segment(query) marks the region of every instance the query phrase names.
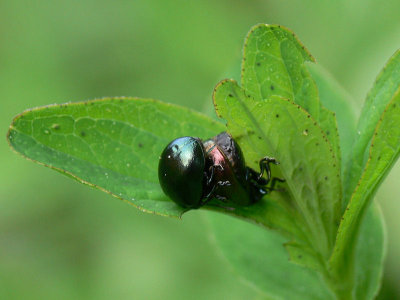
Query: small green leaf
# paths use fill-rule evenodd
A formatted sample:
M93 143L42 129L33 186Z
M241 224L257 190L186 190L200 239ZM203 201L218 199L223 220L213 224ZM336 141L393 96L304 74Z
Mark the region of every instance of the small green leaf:
M247 164L255 166L259 159L267 155L277 158L280 163L279 169L286 180L292 202L286 204L301 216L301 220L295 220L301 223L308 240L309 248L315 251L314 257L323 261L329 257L335 238L337 226L340 218L341 192L340 172L338 162L332 151L330 144L315 120L299 106L291 102L276 96L272 96L268 99L257 101L248 95L233 81L226 80L220 83L216 88L214 94L214 101L218 115L227 120L228 130L235 138L245 153ZM288 215L294 215L287 208ZM292 257L295 261L298 257ZM324 262L319 262L323 266Z
M188 109L148 99L126 98L109 98L84 102L49 106L26 111L14 119L8 134L9 143L15 150L27 158L56 170L81 182L100 189L128 202L142 210L168 216L179 216L185 211L166 197L159 186L157 173L159 156L166 145L175 138L182 136L194 136L202 138L209 138L226 129L223 125Z
M274 231L264 230L260 227L218 214L208 214L208 218L217 244L225 257L239 275L271 299L337 299L318 272L290 263L287 253L282 245L288 240ZM366 216L361 229L356 255L356 283L354 293L356 299L372 299L378 290L382 273L382 266L384 255L383 247L384 241L384 228L380 211L375 204Z
M357 128L357 134L352 148L352 152L346 164L344 184L344 204L346 205L355 189L363 171L368 159L369 149L370 143L374 133L377 124L386 107L393 97L400 85L400 50L398 50L389 60L378 76L371 90L368 95L359 120Z
M299 105L308 112L316 120L330 142L333 151L339 162L340 160L339 139L335 115L320 104L317 86L305 65L306 62L315 62L315 60L291 30L279 25L272 25L260 24L253 27L248 34L244 48L244 54L242 64L242 77L241 81L243 89L255 99L258 100L266 99L273 95L277 95L290 100Z
M381 183L395 163L400 153L400 88L399 88L386 108L373 134L367 164L347 207L338 231L337 239L331 261L331 267L338 276L349 276L348 282L351 283L353 269L352 269L356 244L359 228L366 211L370 204L377 190Z
M243 89L254 98L258 100L266 99L273 95L278 95L291 100L300 105L317 119L319 112L318 93L315 85L311 77L308 73L304 65L305 60L314 62L315 60L299 41L291 31L279 25L274 25L260 24L253 27L248 34L244 45L242 67L242 78L241 82Z

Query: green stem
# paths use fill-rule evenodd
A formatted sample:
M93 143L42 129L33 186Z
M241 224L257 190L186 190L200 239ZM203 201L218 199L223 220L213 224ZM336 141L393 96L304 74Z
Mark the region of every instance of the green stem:
M352 268L351 268L339 273L334 273L331 269L330 272L325 269L326 271L323 275L326 283L333 292L338 300L354 300L353 293L353 288L354 284L353 277L351 273Z

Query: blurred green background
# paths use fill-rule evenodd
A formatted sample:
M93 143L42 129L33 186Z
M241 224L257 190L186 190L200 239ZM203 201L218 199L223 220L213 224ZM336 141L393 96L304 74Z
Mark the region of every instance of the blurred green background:
M250 27L258 23L278 23L293 29L320 64L330 71L355 99L355 106L359 109L379 70L400 45L400 2L396 0L320 1L248 1L182 1L142 0L138 1L70 0L53 1L1 0L0 6L0 126L4 136L13 117L27 108L53 103L90 99L106 96L129 96L150 97L191 107L200 111L210 111L212 88L238 66L243 40ZM0 142L0 299L253 299L258 293L238 278L213 246L202 211L189 212L181 221L145 214L112 197L77 183L51 170L25 160L11 151L4 137ZM398 283L400 279L400 200L400 164L396 165L377 197L385 213L389 241L384 283L381 299L400 298Z

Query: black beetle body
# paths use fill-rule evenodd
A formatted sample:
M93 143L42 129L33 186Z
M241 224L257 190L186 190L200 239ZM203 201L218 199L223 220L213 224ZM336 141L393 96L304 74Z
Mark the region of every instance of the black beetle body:
M213 182L216 186L215 197L219 199L240 205L249 205L258 201L265 193L260 193L260 189L250 180L249 175L248 167L246 167L243 154L239 146L230 135L224 132L211 139L204 142L204 146L207 153L207 165L220 166L215 168Z
M181 137L171 142L164 150L160 158L158 171L160 184L165 194L171 198L175 202L181 206L189 208L196 208L201 206L201 201L204 197L203 186L203 182L205 166L205 154L203 145L199 139L191 137Z
M272 178L271 187L266 187L271 178L269 163L277 163L275 159L266 157L260 160L260 174L246 166L243 154L239 146L228 133L224 132L204 142L197 138L191 137L184 137L174 140L165 148L160 157L158 173L160 184L165 194L180 206L187 208L199 208L213 198L237 205L250 205L261 199L267 192L272 190L276 181L284 181L278 178ZM264 171L267 171L268 179L262 178Z

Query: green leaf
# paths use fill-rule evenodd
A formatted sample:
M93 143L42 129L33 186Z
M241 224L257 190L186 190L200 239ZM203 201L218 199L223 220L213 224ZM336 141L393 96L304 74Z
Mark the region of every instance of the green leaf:
M325 133L331 144L332 149L339 162L340 160L339 139L335 115L321 105L319 99L317 86L307 68L305 62L315 62L315 60L291 30L279 25L272 25L260 24L253 27L248 34L244 48L244 54L242 64L242 76L241 83L244 90L256 100L268 99L271 95L276 95L290 100L304 108L318 123Z
M268 299L336 299L329 287L317 272L289 262L287 253L282 245L288 240L274 231L264 230L260 227L218 214L208 214L208 218L216 242L225 257L234 268L237 274L244 278L251 285L264 293ZM355 299L373 299L378 290L382 273L382 266L384 255L384 243L385 237L382 216L378 208L375 204L367 214L362 226L357 248L356 273L356 283L354 291Z
M307 66L318 87L319 95L321 103L329 110L335 112L337 120L340 139L340 146L342 157L342 172L343 172L345 163L351 151L352 145L354 141L354 137L356 132L356 110L354 106L354 102L350 96L330 74L318 64L308 64Z
M167 216L179 216L185 211L164 195L159 185L157 172L159 155L168 143L179 136L194 136L202 138L209 138L226 129L223 125L191 110L149 99L127 98L107 98L93 101L48 106L26 111L14 119L8 134L9 143L15 150L27 158L56 170L79 181L109 193L116 197L127 201L141 210Z
M330 262L331 269L336 275L346 279L347 284L341 287L343 291L350 290L353 284L354 272L354 255L359 228L366 211L372 200L379 186L394 164L398 157L400 149L400 112L398 108L400 104L400 51L397 51L390 59L383 70L378 76L374 86L368 96L358 124L358 135L355 141L345 172L345 199L351 196L338 231L337 241Z
M352 148L352 152L346 164L344 186L344 203L346 206L360 178L368 159L369 149L372 138L377 124L388 103L391 101L400 84L400 50L398 50L389 60L378 76L371 90L368 95L359 120L357 128L357 134Z
M341 197L341 188L339 164L333 153L330 144L315 120L299 106L289 101L276 96L271 96L267 99L256 101L233 81L225 80L216 87L214 94L214 101L218 115L228 121L227 125L229 132L233 135L245 154L247 163L251 166L255 166L259 159L267 155L275 157L280 163L279 169L286 180L290 195L290 201L278 201L287 215L295 217L295 223L299 224L307 237L303 244L305 252L314 251L313 256L322 267L330 255L333 246L340 217ZM300 263L297 256L291 258Z
M283 245L288 240L277 233L255 225L220 214L210 213L208 216L216 242L222 251L223 255L234 268L237 273L247 281L272 299L335 299L333 294L325 284L324 281L317 272L290 262L287 252Z
M377 203L373 203L371 208L368 211L361 226L356 248L355 265L355 286L353 294L355 299L375 299L376 296L379 290L383 273L383 265L386 252L386 231L381 210Z
M205 207L214 211L219 211L245 220L254 223L258 224L268 229L273 229L286 237L299 242L303 242L307 243L308 238L304 231L303 224L299 223L300 218L299 214L291 204L290 206L291 200L287 192L277 190L263 198L263 199L252 205L248 206L240 206L229 203L229 207L220 206L218 203L212 203L216 205ZM303 264L299 258L298 260L298 264ZM305 248L308 245L301 245Z
M359 228L366 211L370 204L377 190L381 183L395 163L400 153L400 86L394 95L392 99L386 107L376 128L373 134L367 164L347 207L338 231L337 239L331 261L331 267L338 276L348 276L347 284L351 285L354 260L354 254ZM344 289L350 288L345 286Z
M311 77L308 73L304 65L304 61L316 61L298 40L290 30L279 25L272 25L260 24L253 27L248 34L244 45L242 67L242 78L241 82L243 89L254 98L258 100L269 98L272 95L278 95L291 100L300 105L316 118L318 118L319 110L318 96L316 87Z

